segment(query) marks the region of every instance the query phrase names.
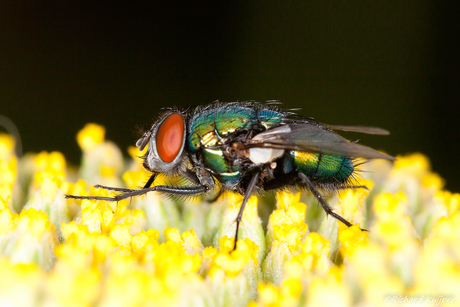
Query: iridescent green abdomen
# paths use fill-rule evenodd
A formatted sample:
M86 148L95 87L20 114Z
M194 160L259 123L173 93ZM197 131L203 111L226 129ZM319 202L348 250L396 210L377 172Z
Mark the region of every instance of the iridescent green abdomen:
M290 156L284 158L284 172L300 171L306 174L312 181L321 182L333 182L341 183L346 181L352 174L354 170L354 167L352 159L348 157L327 155L314 153L295 151L291 151L287 154Z

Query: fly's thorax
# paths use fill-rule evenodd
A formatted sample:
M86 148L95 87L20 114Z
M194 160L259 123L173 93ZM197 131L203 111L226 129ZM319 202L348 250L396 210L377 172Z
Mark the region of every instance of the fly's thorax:
M249 167L255 163L250 158L250 150L246 148L241 148L234 145L243 143L252 138L259 133L264 131L279 124L284 117L283 113L268 109L261 109L232 104L201 110L197 110L190 119L188 125L188 137L186 143L187 148L194 163L202 165L212 173L227 188L233 189L238 183L244 175ZM279 157L285 151L281 150L281 153L275 152L269 160ZM261 159L266 161L267 149L261 151ZM256 157L257 153L253 153L253 157L258 165L259 161Z
M284 114L275 110L267 109L263 109L257 110L253 108L235 105L226 105L223 106L207 109L200 112L198 111L191 117L188 128L189 132L188 146L191 151L195 151L202 147L211 147L220 145L225 142L226 138L243 131L262 131L273 127L279 124L284 119Z
M225 108L218 108L214 109L209 109L202 112L194 114L191 119L189 125L189 131L190 135L188 139L188 146L192 153L202 148L215 147L223 144L224 138L249 125L254 111L246 108L236 108L233 110Z

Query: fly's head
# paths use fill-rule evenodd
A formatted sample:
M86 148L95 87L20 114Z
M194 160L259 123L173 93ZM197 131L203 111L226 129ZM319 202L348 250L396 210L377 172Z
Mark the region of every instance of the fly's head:
M142 137L135 143L141 152L147 145L149 146L145 155L143 164L146 169L155 173L173 173L178 171L183 164L185 151L184 151L186 136L186 127L184 115L180 112L176 110L170 110L163 114L157 122L153 124L152 128L144 133Z

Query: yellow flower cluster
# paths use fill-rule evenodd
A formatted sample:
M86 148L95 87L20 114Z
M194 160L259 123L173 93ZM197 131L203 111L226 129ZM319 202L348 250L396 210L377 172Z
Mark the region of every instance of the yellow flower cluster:
M152 193L120 202L84 200L66 200L63 194L109 196L115 192L89 186L96 183L116 187L140 188L150 176L143 168L136 148L129 148L131 159L125 162L120 151L114 144L104 140L104 128L91 124L78 133L77 139L83 152L82 165L76 170L68 167L63 155L57 152L28 154L18 159L13 153L14 141L9 135L0 135L0 306L309 306L416 306L460 306L460 195L443 190L443 179L431 171L428 159L420 154L401 157L393 164L387 161L373 161L364 165L363 179L356 183L356 187L330 195L327 201L337 213L355 224L347 227L327 216L309 193L280 191L276 194L275 205L268 202L258 206L263 199L252 196L246 206L239 232L239 240L234 251L235 220L243 197L230 192L211 204L197 197L186 202ZM184 184L180 181L160 177L155 184ZM274 206L271 214L262 220L257 210Z

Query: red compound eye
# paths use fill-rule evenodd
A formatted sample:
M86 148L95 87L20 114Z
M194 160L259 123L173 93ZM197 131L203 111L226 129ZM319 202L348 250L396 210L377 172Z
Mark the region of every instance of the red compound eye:
M176 157L181 149L184 133L184 121L181 115L177 113L175 113L168 116L161 124L157 132L156 138L156 142L157 150L159 157L165 162L169 163L173 161Z

